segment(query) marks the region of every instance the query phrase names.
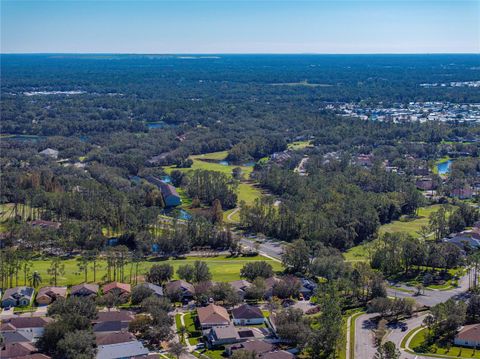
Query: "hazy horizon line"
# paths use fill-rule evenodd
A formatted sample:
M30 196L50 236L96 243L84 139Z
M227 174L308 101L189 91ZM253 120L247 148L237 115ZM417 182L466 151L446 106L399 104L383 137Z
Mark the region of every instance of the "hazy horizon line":
M162 52L155 53L143 52L0 52L0 55L143 55L152 56L150 55L170 56L187 55L185 56L200 55L205 55L209 56L216 55L480 55L480 52L337 52L339 53L331 52L264 52L266 53L258 52Z

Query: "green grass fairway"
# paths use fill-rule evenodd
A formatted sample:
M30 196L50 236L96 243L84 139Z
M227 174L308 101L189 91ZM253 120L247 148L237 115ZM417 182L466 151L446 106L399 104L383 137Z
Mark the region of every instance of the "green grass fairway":
M404 232L412 235L417 237L419 232L422 227L428 225L429 219L430 214L439 210L442 205L431 205L433 206L424 207L419 209L417 218L413 219L404 218L381 226L379 230L379 235L382 235L386 233Z
M431 206L419 208L418 217L414 219L405 218L380 226L379 231L379 236L388 233L402 232L418 237L418 233L423 226L428 225L430 214L439 210L441 206L439 205L433 205ZM368 248L374 245L375 240L372 242L353 247L346 252L344 256L347 261L365 261L368 257Z
M300 150L305 148L311 146L311 141L296 141L288 144L288 149L293 150Z
M440 356L444 358L480 358L480 351L470 348L454 346L452 342L452 346L448 350L446 347L434 346L429 352L425 353L428 356ZM424 328L415 334L412 338L410 342L409 346L412 350L421 345L425 341L425 337L428 329ZM402 345L405 345L407 343L402 341ZM412 331L415 331L419 328L417 328Z
M251 166L224 165L220 164L214 161L222 161L227 157L228 153L227 151L219 151L221 152L216 152L199 155L193 155L189 157L194 162L190 168L177 168L174 166L170 166L164 167L166 172L169 174L173 170L177 169L181 171L186 172L199 169L215 171L224 173L228 175L231 175L233 168L240 167L245 177L247 178L249 174L253 171L253 167Z
M240 270L246 262L264 260L271 264L275 271L280 271L283 269L280 263L261 256L251 257L228 258L223 256L205 258L199 257L188 257L185 259L171 259L163 261L144 261L140 263L139 270L139 275L144 275L152 265L156 264L169 263L176 269L181 265L186 264L193 264L194 261L199 260L205 261L209 267L214 281L231 281L240 279ZM84 282L84 274L79 272L76 259L68 259L63 261L65 268L65 274L59 278L57 285L74 285ZM42 278L42 285L48 285L51 278L47 271L51 264L51 260L34 260L31 271L38 271ZM101 282L106 274L106 262L102 259L99 263L100 267L97 271L97 282ZM125 268L126 281L130 281L130 265L128 264ZM93 271L89 269L88 276L88 281L93 281ZM24 285L23 274L19 276L19 285Z
M248 180L250 174L253 170L253 166L223 165L213 161L222 161L227 157L228 153L227 150L199 155L193 155L189 157L194 162L190 168L177 168L174 166L168 166L163 168L168 175L174 170L179 170L183 172L188 172L194 170L205 170L221 172L231 177L233 168L239 167L242 169L243 179L240 183L237 190L238 198L238 202L244 201L248 204L253 203L255 199L260 198L262 194L259 188L257 188L253 182ZM191 203L191 199L188 198L182 189L178 189L178 192L182 199L182 207L188 210L188 207ZM224 212L224 221L229 222L238 222L239 218L238 213L235 213L229 220L228 216L234 209Z

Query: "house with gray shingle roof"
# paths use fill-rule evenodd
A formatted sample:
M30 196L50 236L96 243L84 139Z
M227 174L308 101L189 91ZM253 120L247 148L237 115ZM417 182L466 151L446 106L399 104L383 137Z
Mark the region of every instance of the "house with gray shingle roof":
M34 288L25 286L16 287L7 289L4 294L2 300L2 307L8 307L27 306L31 303L33 298L34 292Z
M142 342L136 341L131 341L129 342L121 343L105 345L99 345L98 348L96 358L99 359L107 359L140 358L145 358L149 355L149 350L143 346Z

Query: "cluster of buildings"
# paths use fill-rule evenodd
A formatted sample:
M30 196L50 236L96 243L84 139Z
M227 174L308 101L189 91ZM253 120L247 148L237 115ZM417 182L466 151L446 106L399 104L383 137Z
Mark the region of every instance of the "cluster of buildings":
M444 241L454 244L458 246L462 249L469 247L473 249L477 249L480 248L480 221L474 224L471 229L465 230L458 233L454 233L445 238L444 237Z
M31 305L34 301L39 305L48 305L60 297L65 298L67 297L67 287L55 286L48 286L40 288L35 297L35 292L34 288L26 286L21 286L7 289L3 295L1 301L2 308L23 307ZM100 289L99 285L92 283L84 283L70 287L70 296L83 297L97 297L100 293ZM106 283L102 288L103 295L111 294L128 299L131 293L131 284L116 282ZM152 283L148 285L154 286Z
M266 316L260 308L242 301L241 305L228 310L224 307L216 304L210 299L206 306L196 307L195 325L201 332L206 346L214 349L225 348L224 354L228 356L238 350L255 351L258 359L294 359L294 351L276 335L275 312ZM92 328L97 344L96 359L145 358L153 356L148 349L128 331L129 324L135 317L134 313L128 310L115 310L101 310L92 322ZM35 343L43 335L46 325L54 319L45 316L45 309L18 315L9 310L0 315L1 322L0 335L3 339L0 354L0 358L29 359L49 359L44 354L38 353ZM102 286L92 283L83 283L69 288L60 286L45 286L36 291L31 287L24 286L7 289L0 302L3 308L26 307L35 303L39 306L46 306L58 299L73 296L83 298L113 295L128 302L131 294L131 284L110 281ZM186 304L195 298L196 291L194 285L184 280L173 280L161 286L150 283L141 283L150 289L153 295L160 297L165 295L176 298ZM310 298L316 291L316 283L307 279L298 279L299 291L302 298ZM252 284L245 280L237 280L228 283L243 300ZM275 285L283 280L278 277L265 278L265 299L273 297Z
M95 335L97 344L97 359L144 358L150 357L149 350L128 331L129 323L135 318L134 313L126 310L99 311L97 318L92 321L92 329ZM1 315L0 336L4 339L0 345L0 358L30 359L47 359L48 357L39 353L35 345L36 341L43 335L46 325L54 319L44 316L45 311L22 314L21 315L11 314ZM131 284L116 282L112 282L104 285L101 289L98 284L85 283L71 287L68 294L67 287L48 286L39 289L35 296L34 288L24 286L7 289L4 294L1 301L2 307L7 308L29 306L35 301L39 306L45 306L60 298L65 298L69 295L82 298L113 294L128 300L131 293ZM154 295L163 296L163 288L150 283L143 283L151 289Z
M329 102L324 104L323 109L330 110L342 116L375 121L387 121L397 123L416 121L422 122L433 121L439 121L446 122L450 121L473 122L480 122L480 104L476 103L470 104L460 104L448 102L411 102L407 104L395 104L389 107L384 106L381 104L374 106L355 103Z
M452 81L454 82L444 83L423 83L419 85L422 87L428 88L439 87L464 87L479 88L480 86L480 81Z
M225 348L224 354L229 356L234 352L238 350L246 350L255 352L257 358L270 359L278 358L287 359L292 359L296 357L289 351L283 350L278 347L279 339L277 339L275 332L274 315L270 316L266 319L260 308L248 304L244 304L232 309L230 313L223 307L212 303L205 307L201 307L197 309L197 324L201 329L204 337L208 346L212 348L220 346Z
M110 310L108 311L100 311L96 319L92 320L92 326L96 341L97 347L96 359L144 358L153 357L157 358L159 357L150 355L149 350L127 330L129 323L135 318L132 312L124 310ZM43 316L37 316L28 314L28 316L13 315L7 318L3 318L0 327L0 334L3 339L0 351L0 358L5 359L50 359L46 355L39 353L35 345L38 339L43 335L46 325L54 319Z

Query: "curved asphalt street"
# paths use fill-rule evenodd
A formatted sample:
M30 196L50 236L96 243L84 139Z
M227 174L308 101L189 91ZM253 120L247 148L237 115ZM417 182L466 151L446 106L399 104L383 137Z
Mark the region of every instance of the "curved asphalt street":
M445 301L453 297L459 299L468 299L467 291L469 287L469 279L468 274L459 279L459 286L451 289L442 291L438 290L425 290L425 294L417 296L414 295L415 289L410 287L411 293L390 288L387 291L389 296L400 298L413 298L418 304L430 307ZM369 359L373 359L377 349L374 342L374 334L375 324L370 320L379 314L365 314L358 317L355 322L355 339L354 358ZM411 359L430 358L430 357L408 353L399 348L404 337L412 330L422 325L424 319L427 314L419 314L396 324L395 326L389 326L385 340L394 342L401 351L401 358Z

